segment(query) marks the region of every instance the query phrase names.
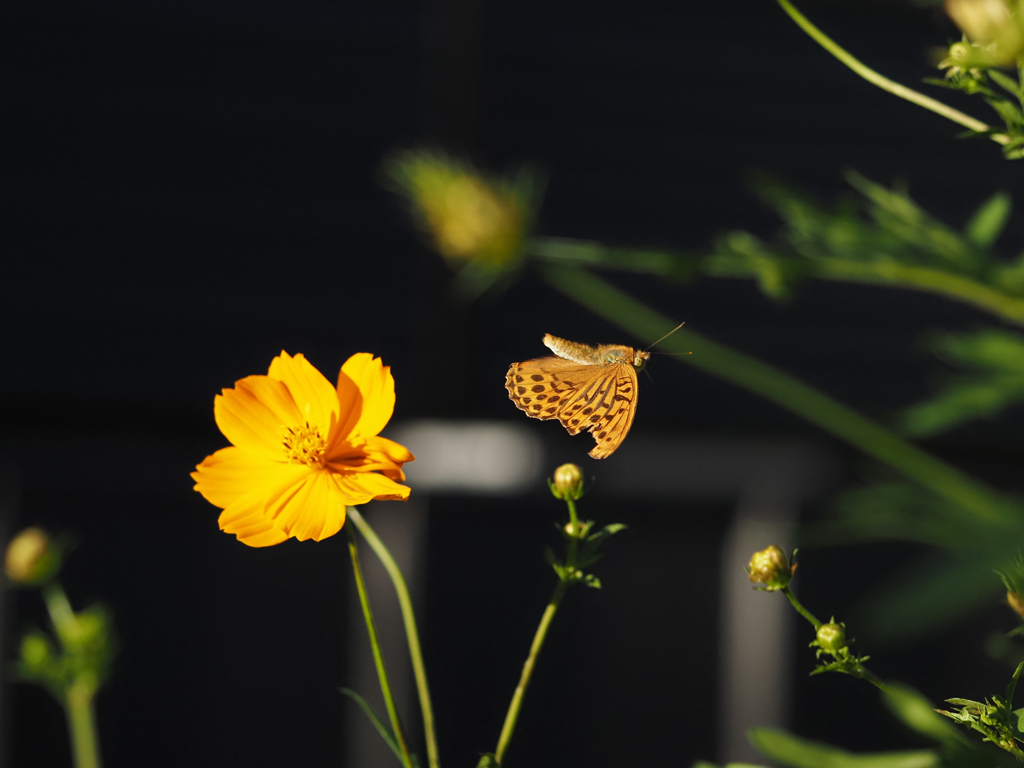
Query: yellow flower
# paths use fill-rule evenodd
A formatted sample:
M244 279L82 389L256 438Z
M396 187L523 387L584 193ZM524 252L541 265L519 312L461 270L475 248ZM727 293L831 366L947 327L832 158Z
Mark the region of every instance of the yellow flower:
M336 388L300 354L293 357L283 352L272 361L267 375L248 376L214 398L214 415L219 428L233 445L208 456L192 474L197 492L223 511L219 518L220 528L251 547L275 546L289 538L321 540L338 532L344 524L347 505L359 505L373 499L408 499L410 489L395 482L405 480L401 466L415 457L404 447L378 435L392 416L395 401L394 382L389 369L367 352L354 355L341 367Z

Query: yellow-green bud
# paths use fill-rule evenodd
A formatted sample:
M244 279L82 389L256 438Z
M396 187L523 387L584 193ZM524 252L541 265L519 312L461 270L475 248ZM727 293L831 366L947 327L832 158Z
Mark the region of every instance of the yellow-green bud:
M748 567L749 579L752 583L759 584L763 589L771 591L779 590L788 585L792 575L792 570L784 551L776 545L771 545L765 549L754 553L750 560Z
M977 61L971 66L1000 66L1013 64L1024 52L1024 26L1019 15L1007 0L946 0L945 6L948 14L956 24L979 49L971 51L971 58ZM951 49L950 58L954 57Z
M17 535L8 545L5 560L5 572L12 581L28 584L35 584L46 580L58 567L58 558L54 553L47 533L39 527L29 527Z
M1006 595L1006 600L1011 609L1024 619L1024 597L1019 592L1013 591L1008 591Z
M46 672L52 664L53 654L50 644L45 637L36 633L30 633L23 638L21 646L21 661L26 671L35 675L40 675Z
M824 650L833 654L846 647L846 640L844 627L840 624L832 621L818 628L817 633L817 640L820 647Z
M560 466L555 471L552 484L552 491L556 498L567 500L578 500L583 494L583 477L581 469L575 464L568 463Z

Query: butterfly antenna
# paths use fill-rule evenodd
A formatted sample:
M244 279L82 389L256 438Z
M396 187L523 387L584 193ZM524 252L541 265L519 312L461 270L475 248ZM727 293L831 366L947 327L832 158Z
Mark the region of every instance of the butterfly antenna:
M678 326L667 333L649 346L645 351L649 350L656 345L677 331L685 325L685 321L679 324Z

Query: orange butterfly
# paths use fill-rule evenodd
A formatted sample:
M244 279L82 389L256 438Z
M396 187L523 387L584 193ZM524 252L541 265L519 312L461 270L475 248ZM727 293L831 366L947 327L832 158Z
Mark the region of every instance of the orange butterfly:
M571 435L588 429L597 443L588 455L596 459L606 458L616 450L628 434L636 412L637 396L637 372L645 367L651 353L620 345L603 345L595 347L570 341L546 334L542 342L557 355L512 364L506 376L506 387L513 402L530 417L547 420L557 418Z

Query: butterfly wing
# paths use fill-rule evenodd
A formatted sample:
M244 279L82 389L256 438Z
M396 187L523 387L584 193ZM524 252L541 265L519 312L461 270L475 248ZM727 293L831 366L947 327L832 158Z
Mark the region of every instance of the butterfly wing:
M597 444L589 455L594 458L605 458L613 453L625 438L631 426L636 408L637 378L635 368L630 363L615 363L583 365L556 357L548 357L514 364L510 367L506 380L506 387L513 402L531 417L542 419L558 419L571 435L589 429Z
M557 357L545 357L511 365L506 377L506 388L512 401L529 416L544 420L557 418L564 402L575 394L579 386L593 375L593 367ZM580 429L570 430L571 435L578 433Z
M636 410L637 394L637 375L634 367L627 363L615 363L592 367L598 369L578 390L565 399L558 418L572 435L584 429L589 429L597 445L588 453L592 458L599 459L608 457L618 448L630 430Z

